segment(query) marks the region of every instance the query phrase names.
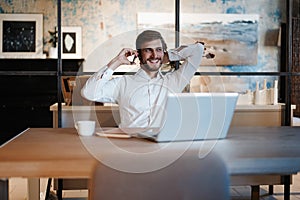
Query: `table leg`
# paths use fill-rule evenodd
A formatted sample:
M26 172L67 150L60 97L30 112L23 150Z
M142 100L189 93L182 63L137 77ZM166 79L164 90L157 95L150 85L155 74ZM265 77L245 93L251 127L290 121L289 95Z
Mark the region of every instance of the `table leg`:
M47 200L48 199L50 195L50 191L51 187L52 178L48 178L46 191L45 200Z
M8 198L9 192L8 185L9 187L8 179L0 179L0 199L2 200L6 200L10 199Z
M274 186L273 185L269 185L269 195L273 195L274 193Z
M58 179L58 185L57 194L58 200L62 200L62 196L63 184L63 179Z
M291 179L291 175L285 175L283 176L282 177L283 182L284 186L284 200L290 200L290 187Z
M33 200L39 200L40 198L40 179L38 178L29 178L27 179L28 185L28 199Z
M254 185L256 186L251 186L251 200L259 200L260 194L260 186L258 185Z

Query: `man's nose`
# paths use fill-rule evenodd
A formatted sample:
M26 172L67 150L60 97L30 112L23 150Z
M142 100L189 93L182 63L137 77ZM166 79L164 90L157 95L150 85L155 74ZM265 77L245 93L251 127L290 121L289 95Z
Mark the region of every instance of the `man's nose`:
M156 50L154 49L152 52L152 57L155 58L156 58L157 54Z

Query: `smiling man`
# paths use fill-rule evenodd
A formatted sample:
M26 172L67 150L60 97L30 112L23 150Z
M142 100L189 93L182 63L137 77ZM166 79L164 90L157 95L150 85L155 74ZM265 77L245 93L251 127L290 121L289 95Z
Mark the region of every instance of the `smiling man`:
M200 64L202 57L204 48L202 44L197 42L193 44L183 46L167 51L167 46L164 39L159 32L151 30L146 30L138 35L136 42L136 50L129 48L122 49L118 55L114 58L105 66L88 79L81 92L82 96L89 100L106 103L117 103L119 106L121 123L119 128L136 127L160 127L163 120L165 106L168 93L177 93L183 90L193 76ZM121 65L136 64L128 60L129 56L139 57L140 63L140 69L133 75L125 75L121 77L112 78L113 71ZM161 73L161 65L171 61L184 61L178 70L165 74Z

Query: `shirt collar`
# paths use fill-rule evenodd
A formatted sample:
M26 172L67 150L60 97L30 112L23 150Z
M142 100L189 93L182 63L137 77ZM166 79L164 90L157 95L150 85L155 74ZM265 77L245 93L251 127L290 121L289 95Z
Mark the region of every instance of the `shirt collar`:
M152 80L149 76L144 70L145 69L140 68L136 73L136 75L140 77L148 80ZM156 78L153 79L159 79L164 77L161 71L161 67L158 72L158 73Z

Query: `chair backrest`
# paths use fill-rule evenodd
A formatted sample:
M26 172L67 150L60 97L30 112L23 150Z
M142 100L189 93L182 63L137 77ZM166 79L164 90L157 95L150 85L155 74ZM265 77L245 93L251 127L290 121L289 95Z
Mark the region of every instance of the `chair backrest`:
M175 200L191 200L195 199L200 200L230 200L229 183L229 175L223 161L218 155L211 153L201 159L193 154L193 156L186 153L183 156L167 167L153 172L145 173L129 173L118 171L100 163L96 168L91 183L90 199L95 200L113 200L117 199L144 200L166 200L170 199Z

